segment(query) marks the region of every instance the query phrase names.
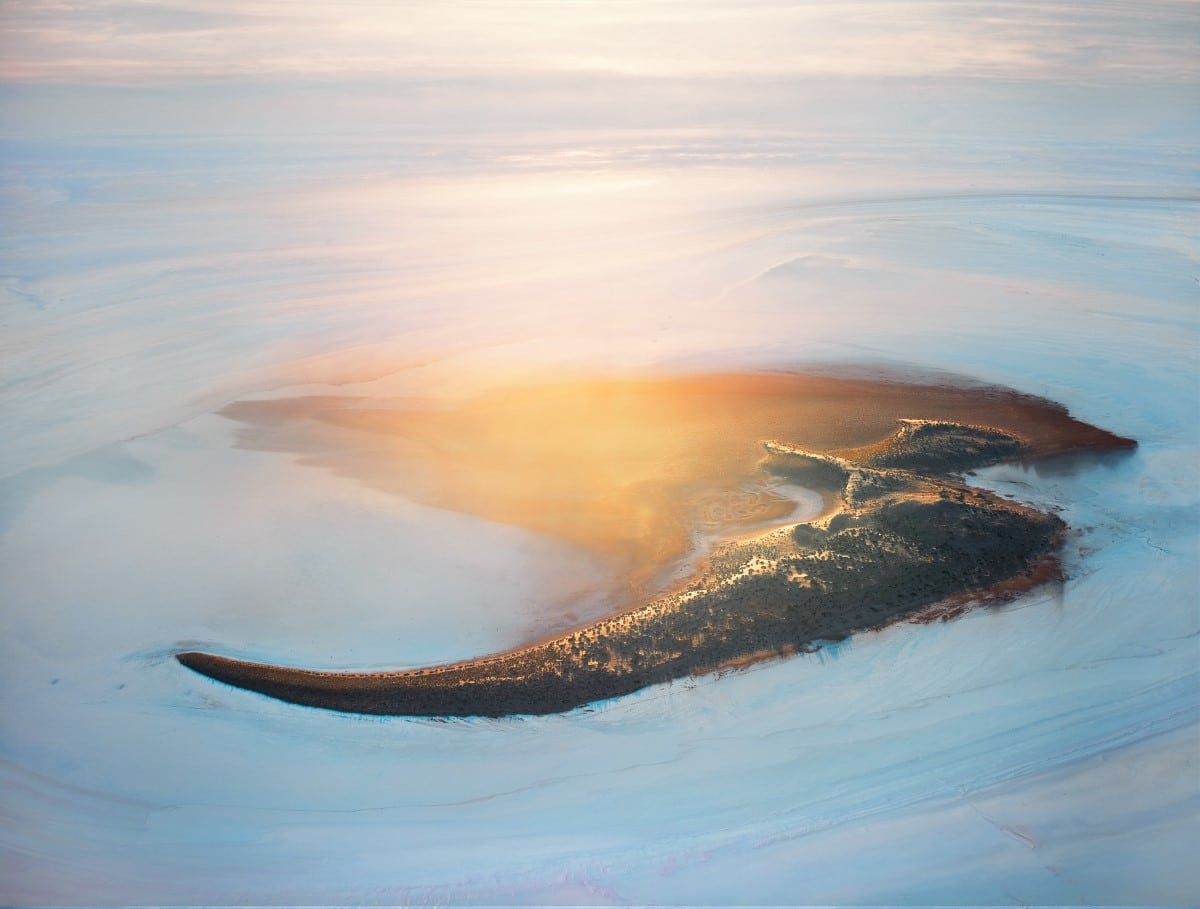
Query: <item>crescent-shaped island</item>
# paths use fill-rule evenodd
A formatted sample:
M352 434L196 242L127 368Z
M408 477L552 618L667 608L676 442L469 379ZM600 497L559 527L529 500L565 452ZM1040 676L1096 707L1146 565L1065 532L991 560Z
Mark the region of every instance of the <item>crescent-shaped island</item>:
M242 445L296 452L309 462L421 501L549 532L604 553L623 566L627 600L610 616L523 647L456 663L402 671L340 672L284 667L193 651L176 654L180 663L214 680L300 705L361 714L436 717L495 717L562 712L673 680L786 656L902 620L929 621L951 617L973 603L1001 601L1062 576L1058 556L1067 527L1059 517L966 485L964 474L990 464L1129 451L1136 443L1074 419L1060 405L1013 391L966 381L911 381L851 374L763 373L541 383L500 391L438 409L372 405L356 399L318 398L238 403L226 413L243 424ZM788 523L794 486L820 493L824 506L813 520ZM691 576L663 589L664 572L691 556ZM719 540L696 562L697 531Z

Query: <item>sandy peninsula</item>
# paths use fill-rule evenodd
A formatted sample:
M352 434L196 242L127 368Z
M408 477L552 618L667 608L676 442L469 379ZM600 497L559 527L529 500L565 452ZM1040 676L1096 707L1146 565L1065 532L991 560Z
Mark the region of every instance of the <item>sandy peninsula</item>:
M179 653L179 662L214 679L298 704L357 713L423 716L498 716L560 712L671 680L782 656L904 619L948 617L970 602L1004 598L1059 576L1057 557L1065 528L1059 518L964 485L963 473L990 464L1129 450L1135 443L1074 419L1058 404L1009 390L967 382L903 381L894 376L765 373L581 380L510 387L450 406L418 409L350 398L313 398L235 403L225 413L243 424L242 445L295 452L309 462L418 501L548 533L585 546L619 565L624 582L615 615L514 650L448 665L398 672L338 673L280 667L195 652ZM665 569L688 556L698 529L725 538L681 585L659 590ZM825 511L813 521L780 524L794 506L782 491L790 483L821 492Z

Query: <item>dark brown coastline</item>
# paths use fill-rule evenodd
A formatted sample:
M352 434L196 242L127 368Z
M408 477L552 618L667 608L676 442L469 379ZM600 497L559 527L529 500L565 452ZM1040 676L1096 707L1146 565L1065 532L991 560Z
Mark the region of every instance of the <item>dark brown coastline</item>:
M825 430L823 450L759 438L756 469L763 478L797 483L823 492L837 507L817 521L778 528L720 546L685 586L573 631L504 653L444 666L398 672L339 673L287 668L192 651L176 655L181 664L219 681L300 705L354 713L435 717L495 717L562 712L665 682L802 651L906 619L925 621L953 617L973 603L1006 599L1059 576L1057 557L1066 527L1058 517L963 485L961 474L989 464L1130 449L1137 444L1075 420L1058 405L999 389L877 388L870 381L805 378L826 397L814 412L827 412L835 403L868 411L865 431ZM698 381L709 394L727 393L730 380L752 398L767 394L772 409L791 382L769 377L704 377ZM877 425L880 395L890 396L893 408L924 401L874 442L860 440ZM742 420L754 429L772 426L772 420ZM990 417L992 422L946 419L969 415ZM498 447L480 436L481 448L495 452ZM694 401L695 385L680 399Z

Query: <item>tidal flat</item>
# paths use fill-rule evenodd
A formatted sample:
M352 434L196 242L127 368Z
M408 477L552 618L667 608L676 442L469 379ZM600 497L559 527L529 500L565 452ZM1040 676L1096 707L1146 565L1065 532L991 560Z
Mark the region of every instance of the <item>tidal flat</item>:
M1061 405L1010 390L962 381L932 384L878 377L792 373L579 380L508 388L439 410L385 409L358 399L325 398L239 403L225 413L247 425L242 445L276 450L297 447L309 462L425 502L561 536L613 558L625 568L622 582L635 604L603 619L516 649L447 665L396 672L333 672L288 668L189 650L176 655L181 664L216 680L303 705L367 714L490 717L561 712L674 680L795 653L906 618L957 615L968 602L1007 599L1060 576L1057 557L1066 525L1057 517L962 484L963 473L994 464L1129 451L1137 443L1073 419ZM728 536L681 587L662 592L647 587L669 563L684 556L701 523ZM818 520L769 526L794 510L778 489L781 480L818 492L827 505Z
M1199 891L1200 791L1199 428L1198 188L1196 7L1177 3L980 7L934 4L473 4L405 8L255 4L254 13L114 4L8 5L6 22L22 39L6 74L0 483L0 903L28 905L1195 905ZM564 713L495 720L388 717L310 709L221 684L179 666L181 650L332 671L414 670L527 647L682 588L725 543L821 516L816 493L794 517L750 510L800 488L789 482L703 498L701 531L636 592L628 556L402 495L441 480L397 438L310 419L278 424L274 451L237 437L231 402L355 397L337 407L395 412L477 394L470 379L506 370L731 373L861 362L967 375L1064 404L1077 419L1139 441L1136 451L1062 473L1048 461L996 463L963 482L1063 519L1062 582L928 625L902 621L791 656L659 685ZM762 438L802 447L782 430Z

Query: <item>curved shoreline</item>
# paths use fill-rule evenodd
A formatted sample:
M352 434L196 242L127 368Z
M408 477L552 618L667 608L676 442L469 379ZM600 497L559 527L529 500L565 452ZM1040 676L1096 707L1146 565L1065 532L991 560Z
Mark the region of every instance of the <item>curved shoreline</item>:
M561 712L667 681L773 658L907 619L930 621L959 614L968 602L1005 599L1058 576L1057 556L1066 526L1055 516L966 486L957 478L964 472L990 464L1133 448L1135 443L1071 419L1062 407L1023 396L999 399L994 388L956 393L987 397L993 412L1015 413L1025 432L940 416L903 416L892 434L875 442L819 451L783 442L760 440L757 476L809 487L837 505L818 519L727 538L705 557L698 571L672 591L571 631L498 654L415 670L349 673L294 669L191 651L176 655L181 664L219 681L301 705L366 714L422 716L502 716ZM842 404L857 400L843 388Z

